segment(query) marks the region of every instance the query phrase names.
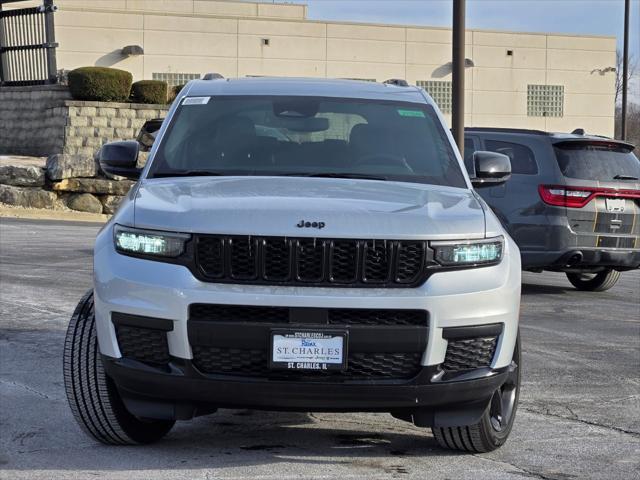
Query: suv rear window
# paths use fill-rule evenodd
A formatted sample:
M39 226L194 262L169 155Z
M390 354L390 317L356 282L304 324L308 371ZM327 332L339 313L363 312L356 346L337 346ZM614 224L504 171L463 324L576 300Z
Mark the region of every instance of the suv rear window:
M568 142L554 145L558 164L564 176L571 178L596 181L632 180L640 178L640 161L627 146L607 143Z
M150 177L194 174L270 176L341 175L366 175L388 180L426 183L466 188L465 178L443 128L431 106L418 103L323 97L253 96L195 97L177 110L159 147L149 173Z

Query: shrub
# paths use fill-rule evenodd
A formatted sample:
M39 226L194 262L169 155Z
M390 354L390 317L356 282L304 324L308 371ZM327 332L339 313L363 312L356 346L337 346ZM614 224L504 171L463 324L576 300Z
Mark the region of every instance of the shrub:
M169 96L168 101L169 103L173 102L180 92L185 86L187 84L182 84L180 85L176 85L171 87L169 91Z
M166 82L157 80L144 80L133 83L131 93L132 101L139 103L152 104L164 104L167 102L168 90L168 86Z
M132 77L131 73L126 71L112 68L102 67L83 67L70 71L68 74L69 89L74 99L81 100L106 101L123 102L127 100L131 91Z

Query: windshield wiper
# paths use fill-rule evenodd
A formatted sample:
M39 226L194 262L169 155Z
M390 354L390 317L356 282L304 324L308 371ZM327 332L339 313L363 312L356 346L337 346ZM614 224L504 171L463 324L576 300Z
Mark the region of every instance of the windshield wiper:
M633 176L629 175L624 175L618 174L613 177L613 179L620 180L638 180L638 177Z
M329 178L337 178L358 179L379 180L384 181L388 180L387 177L364 174L354 173L342 173L333 172L329 173L290 173L282 174L282 176L293 176L306 177Z
M178 171L170 172L172 171L158 172L153 174L152 178L175 177L179 177L202 176L224 176L224 174L217 172L205 170L188 170L184 171Z

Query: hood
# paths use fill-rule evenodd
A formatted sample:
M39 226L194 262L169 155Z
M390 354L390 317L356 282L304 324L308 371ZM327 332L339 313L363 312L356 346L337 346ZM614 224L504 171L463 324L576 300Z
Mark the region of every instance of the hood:
M136 227L172 231L248 235L341 238L416 239L443 239L482 238L485 234L484 212L471 190L413 183L342 179L286 177L187 177L143 180L136 193L134 217ZM323 224L323 228L298 226L302 223Z

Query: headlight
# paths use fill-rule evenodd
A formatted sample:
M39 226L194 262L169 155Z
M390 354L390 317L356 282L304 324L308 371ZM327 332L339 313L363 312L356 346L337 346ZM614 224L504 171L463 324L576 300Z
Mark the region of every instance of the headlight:
M431 242L430 244L434 251L434 258L437 263L444 266L467 266L497 264L501 261L504 248L504 238L500 236L487 239L462 242L458 241L441 241Z
M125 254L145 256L176 257L184 253L185 243L192 237L188 234L138 229L116 225L114 231L114 241L116 250Z

